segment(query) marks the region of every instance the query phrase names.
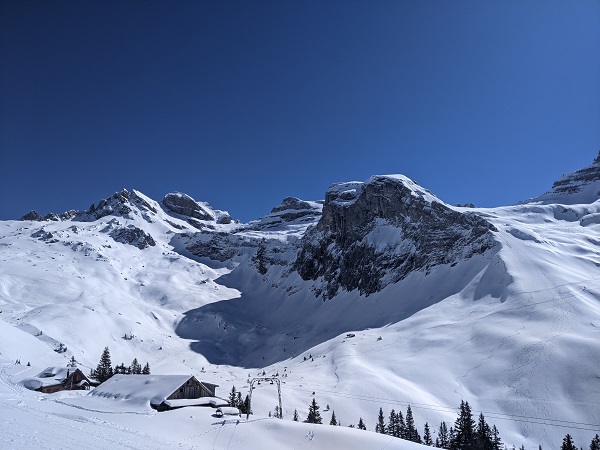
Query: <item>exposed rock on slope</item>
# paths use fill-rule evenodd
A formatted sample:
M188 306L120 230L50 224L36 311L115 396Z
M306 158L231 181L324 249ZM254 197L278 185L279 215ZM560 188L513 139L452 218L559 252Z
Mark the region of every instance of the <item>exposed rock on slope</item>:
M185 217L206 221L216 221L225 224L230 223L232 219L226 212L212 210L205 203L204 205L196 201L188 195L181 193L169 193L164 197L162 202L165 207L170 211Z
M563 175L560 179L555 182L550 190L539 196L529 200L523 203L538 203L549 204L553 203L568 204L586 204L594 202L600 198L600 151L599 154L591 165L571 173Z
M426 270L439 264L453 264L491 249L495 244L492 232L496 228L478 215L455 211L405 176L374 176L364 183L344 183L333 185L327 192L322 216L316 227L308 231L303 241L303 245L294 266L304 280L317 280L322 277L324 283L315 285L315 293L327 299L334 297L340 288L350 291L356 289L362 294L368 295L379 291L389 284L397 282L416 270Z
M117 242L133 245L141 250L150 246L155 246L156 244L151 235L132 225L127 226L129 227L115 229L109 235Z

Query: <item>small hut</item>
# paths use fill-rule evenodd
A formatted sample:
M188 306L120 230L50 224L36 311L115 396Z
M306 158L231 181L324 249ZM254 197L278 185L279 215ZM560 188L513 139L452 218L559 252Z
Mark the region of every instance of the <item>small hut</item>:
M49 367L35 377L27 378L22 381L23 386L29 389L45 393L52 393L65 390L86 390L90 388L91 382L83 373L80 369L69 367Z

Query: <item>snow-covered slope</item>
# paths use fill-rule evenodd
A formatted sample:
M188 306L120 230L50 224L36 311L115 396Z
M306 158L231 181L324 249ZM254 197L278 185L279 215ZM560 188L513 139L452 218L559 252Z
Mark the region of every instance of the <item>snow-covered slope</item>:
M21 221L0 222L0 341L2 405L24 404L21 410L11 409L19 420L32 420L50 413L56 426L66 429L73 425L65 416L83 417L81 426L96 437L112 427L128 434L132 447L141 446L140 436L157 438L155 448L171 445L172 435L155 431L152 422L169 428L173 419L194 415L195 435L181 424L184 445L191 437L218 441L220 433L229 433L231 449L243 430L231 421L223 426L194 412L114 414L112 403L97 404L85 397L70 402L58 397L38 408L35 395L13 384L47 366L63 364L73 355L85 370L95 366L105 345L110 347L113 362L148 361L155 374L195 374L204 381L219 385L223 397L233 384L246 393L248 378L263 373L281 376L285 420L297 409L303 419L309 402L315 396L321 405L329 404L344 425L356 424L361 416L372 431L379 407L401 409L411 404L420 430L426 420L434 430L441 421L452 423L461 400L466 400L498 427L505 442L516 446L554 448L568 432L584 447L600 427L600 202L586 194L596 189L598 180L587 167L569 178L572 189L560 189L560 205L543 196L528 204L488 209L451 207L404 175L375 176L365 182L337 183L328 190L324 203L287 198L268 215L248 224L236 223L229 215L180 193L169 194L159 203L136 191L121 191L83 212L73 211L43 218L31 212ZM327 438L369 443L357 448L381 448L389 442L353 430L323 431L302 425L260 420L244 426L250 441L260 435L277 443L289 434L290 449L307 439L323 449ZM263 385L252 398L255 417L266 417L276 404L275 390ZM38 367L30 374L21 366L7 367L16 360ZM17 437L20 425L10 422L9 436ZM61 343L68 351L55 353Z

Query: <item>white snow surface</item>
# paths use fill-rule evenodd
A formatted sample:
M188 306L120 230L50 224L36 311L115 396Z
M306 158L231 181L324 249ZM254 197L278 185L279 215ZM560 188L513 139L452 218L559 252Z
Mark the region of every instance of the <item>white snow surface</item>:
M177 246L176 233L190 232L190 225L159 210L156 216L134 212L131 218L108 216L91 222L0 222L0 433L5 449L66 448L184 448L260 449L271 448L416 449L418 444L346 427L362 417L372 432L380 406L387 416L392 408L405 411L410 403L421 434L426 420L434 432L442 420L452 426L460 400L468 400L476 414L482 411L489 423L495 423L508 447L557 448L567 432L585 449L600 425L600 202L576 205L523 205L486 209L471 209L496 225L500 250L451 267L437 266L426 276L419 272L366 298L347 291L325 303L311 298L309 286L296 277L286 283L296 283L292 296L268 290L258 273L198 260ZM45 366L64 366L73 355L84 372L95 367L105 346L110 348L113 365L136 358L143 364L148 361L154 374L192 373L197 379L219 385L216 395L225 397L234 384L245 396L251 377L280 374L284 420L267 417L277 403L277 388L263 382L252 394L254 416L217 419L212 408L184 408L159 414L150 408L147 394L139 401L121 401L101 395L103 391L71 391L47 395L25 389L20 382L41 372ZM278 362L264 367L258 361L253 367L212 364L207 357L192 350L193 341L179 338L174 330L189 310L232 304L241 318L257 312L259 306L272 321L256 324L252 332L264 338L264 355L278 355ZM153 236L157 246L141 249L111 240L107 230L132 224ZM303 421L313 396L318 401L326 424L333 410L344 427L291 422L295 408ZM201 323L218 341L237 330L224 315L216 315L211 323ZM287 239L284 229L251 232ZM381 241L399 238L382 224ZM227 287L222 279L234 276L236 288ZM62 342L68 349L64 354L53 351ZM217 225L218 229L231 230L239 225ZM219 348L214 351L234 353L235 348ZM240 343L252 336L241 334L237 338ZM302 351L282 353L286 346ZM429 195L419 186L415 195ZM298 327L304 335L290 334Z

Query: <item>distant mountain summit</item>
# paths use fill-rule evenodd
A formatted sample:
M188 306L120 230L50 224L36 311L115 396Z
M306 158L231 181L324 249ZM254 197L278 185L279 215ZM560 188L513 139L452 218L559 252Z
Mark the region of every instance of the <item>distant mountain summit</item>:
M579 170L564 175L552 185L551 189L545 193L537 197L528 200L521 203L532 203L551 204L555 203L562 204L587 204L592 203L600 199L600 152L592 164Z
M482 254L496 245L491 231L496 231L495 227L481 217L470 212L457 211L448 206L430 192L407 177L400 175L372 176L365 182L340 183L332 185L327 192L322 216L316 226L308 231L303 240L303 245L295 263L295 268L304 280L316 281L315 293L325 299L334 297L340 288L349 291L356 289L362 294L369 295L379 291L389 284L396 283L415 271L429 272L432 267L443 264L455 264L476 254Z

